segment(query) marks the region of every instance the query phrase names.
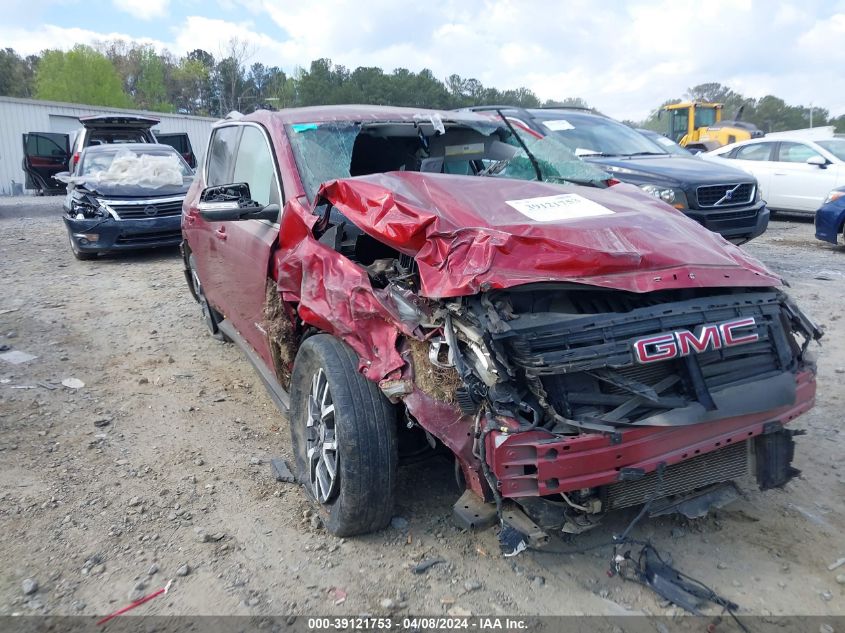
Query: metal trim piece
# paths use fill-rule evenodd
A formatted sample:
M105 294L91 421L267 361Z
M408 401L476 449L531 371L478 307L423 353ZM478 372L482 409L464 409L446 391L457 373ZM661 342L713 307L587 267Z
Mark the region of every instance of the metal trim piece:
M114 206L135 206L182 201L186 198L185 194L181 194L181 195L164 198L146 199L121 199L115 200L102 198L98 198L98 201L102 204L106 204Z

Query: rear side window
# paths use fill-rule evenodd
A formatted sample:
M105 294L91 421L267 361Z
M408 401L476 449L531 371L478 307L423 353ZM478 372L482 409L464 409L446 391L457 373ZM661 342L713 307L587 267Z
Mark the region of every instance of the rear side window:
M245 182L249 184L252 199L264 205L273 203L280 204L275 165L265 135L259 128L252 126L244 126L237 153L232 180L235 183Z
M63 157L67 155L66 142L67 144L67 136L63 134L53 133L31 133L26 136L26 155L30 156L47 157Z
M149 134L141 130L133 130L117 131L105 130L101 131L97 130L93 130L88 133L86 146L109 144L130 143L142 143L151 142L151 138Z
M206 185L211 186L233 184L232 171L238 138L241 128L237 126L229 126L214 129L208 153Z
M808 146L802 143L790 142L782 142L779 151L779 162L805 163L810 158L820 156L820 154Z
M188 146L188 139L187 135L179 134L173 134L169 135L161 134L157 134L156 137L159 143L165 144L172 147L182 154L188 153L190 150Z
M772 143L755 143L753 144L745 145L736 149L732 157L739 160L760 161L767 161L771 159Z

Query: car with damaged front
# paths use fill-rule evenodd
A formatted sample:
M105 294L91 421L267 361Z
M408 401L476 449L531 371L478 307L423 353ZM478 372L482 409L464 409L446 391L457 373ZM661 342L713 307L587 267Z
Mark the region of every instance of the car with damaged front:
M822 333L785 294L782 281L753 258L662 201L585 163L551 137L524 137L508 125L471 113L365 106L339 106L256 113L215 125L203 165L184 203L183 218L185 275L211 333L241 346L289 422L297 477L314 501L329 532L338 535L360 534L386 527L392 516L397 470L404 458L439 449L452 459L463 494L454 506L455 518L469 528L500 522L509 529L511 554L526 545L541 545L552 532L578 533L597 525L607 512L649 502L651 511L699 513L736 495L731 482L751 473L761 489L783 486L794 474L792 421L813 406L816 382L811 345Z
M67 193L63 206L63 219L66 226L70 248L76 258L82 260L94 259L102 253L176 246L182 242L181 217L182 203L193 180L193 172L178 152L168 145L149 143L91 146L83 150L73 172L56 174L56 179L67 184Z

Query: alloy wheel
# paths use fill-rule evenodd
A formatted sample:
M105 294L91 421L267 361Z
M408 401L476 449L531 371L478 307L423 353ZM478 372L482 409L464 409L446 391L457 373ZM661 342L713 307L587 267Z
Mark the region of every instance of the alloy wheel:
M339 456L335 420L335 410L328 382L324 372L321 367L313 376L307 403L306 440L306 450L310 482L315 498L322 504L328 503L337 495L339 484Z

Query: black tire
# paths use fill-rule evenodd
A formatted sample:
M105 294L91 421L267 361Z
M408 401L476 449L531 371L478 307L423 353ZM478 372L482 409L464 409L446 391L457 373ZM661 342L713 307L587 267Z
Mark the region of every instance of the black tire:
M93 253L83 252L79 250L77 245L70 230L68 228L68 238L70 247L73 254L76 259L82 261L88 261L92 260L97 259L97 253Z
M372 381L367 380L358 371L358 358L352 349L333 336L321 334L307 339L300 348L296 358L291 384L290 425L298 479L318 505L323 523L331 534L342 537L377 531L387 526L392 516L397 465L397 416L395 408ZM323 475L330 475L328 464L333 464L336 474L330 486L319 486L320 478L311 474L308 449L330 444L333 436L335 452L320 450L314 471L318 473L321 463ZM316 414L315 386L325 380L329 398L321 400L334 411L308 424L311 413Z
M213 309L207 300L202 289L202 286L195 263L194 256L191 254L188 261L191 277L192 286L201 308L202 318L211 335L216 339L225 341L229 339L220 330L218 326L221 319L219 313Z

